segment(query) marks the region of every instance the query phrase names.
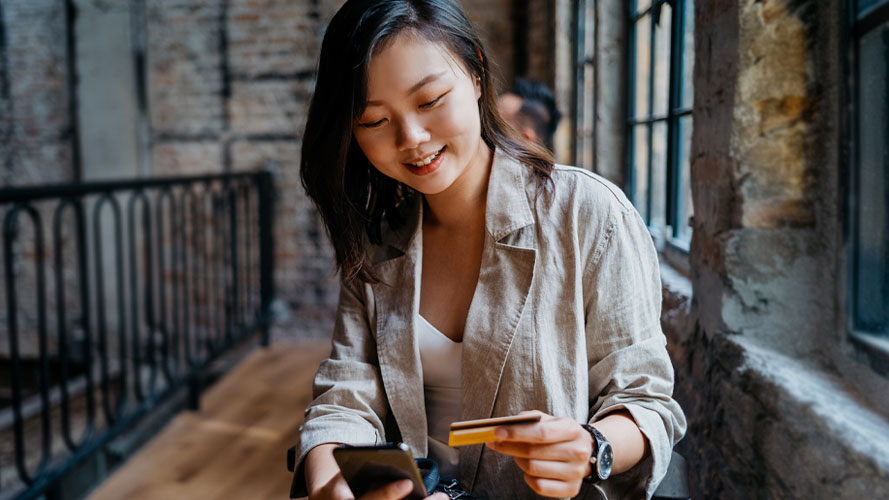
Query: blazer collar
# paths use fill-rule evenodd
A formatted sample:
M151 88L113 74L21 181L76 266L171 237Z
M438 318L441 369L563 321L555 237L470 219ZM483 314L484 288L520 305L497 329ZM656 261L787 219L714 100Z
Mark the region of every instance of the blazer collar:
M507 235L533 223L534 219L529 202L526 186L531 173L528 167L521 165L517 160L496 149L489 181L486 202L486 228L495 241L499 241Z
M486 229L496 242L504 237L534 222L526 187L533 173L518 161L499 150L495 149L486 198L486 214L485 219ZM422 227L422 198L418 196L413 199L411 207L406 207L407 216L404 224L396 230L384 231L383 246L391 247L387 249L377 249L371 260L375 264L405 254L418 237Z

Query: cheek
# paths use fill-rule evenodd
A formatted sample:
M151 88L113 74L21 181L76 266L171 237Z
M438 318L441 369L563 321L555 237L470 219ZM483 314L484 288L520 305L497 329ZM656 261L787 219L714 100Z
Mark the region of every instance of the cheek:
M439 132L443 135L450 137L469 134L473 135L480 134L479 112L475 101L464 99L462 101L446 108L439 122Z
M373 134L366 132L356 132L354 135L356 142L366 157L373 163L374 159L379 157L380 153L380 141L372 136Z
M387 139L385 133L378 133L358 132L354 134L356 143L374 168L381 173L392 178L396 178L397 172L397 168L392 165L397 160L393 153L394 149L386 146Z

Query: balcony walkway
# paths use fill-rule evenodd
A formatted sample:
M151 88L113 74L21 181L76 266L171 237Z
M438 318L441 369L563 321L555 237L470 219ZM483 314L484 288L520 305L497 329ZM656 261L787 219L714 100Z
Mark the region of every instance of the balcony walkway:
M275 342L267 349L257 348L202 396L200 411L185 411L174 418L167 426L90 495L89 500L149 499L153 500L242 499L288 499L291 474L286 470L286 451L296 440L304 409L310 401L311 380L320 362L329 352L329 341L309 343Z

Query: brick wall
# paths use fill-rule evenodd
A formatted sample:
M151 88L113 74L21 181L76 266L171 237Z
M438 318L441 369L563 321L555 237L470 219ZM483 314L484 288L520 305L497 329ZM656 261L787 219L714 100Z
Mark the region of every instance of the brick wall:
M565 164L575 163L573 156L574 113L573 94L576 79L574 64L574 43L575 31L574 16L575 4L569 0L526 0L516 3L514 8L523 11L515 18L521 18L526 24L522 36L515 36L516 51L525 58L516 62L522 74L517 75L546 83L553 90L557 106L563 115L554 137L553 146L556 161Z
M72 128L74 119L71 114L68 64L67 21L64 3L53 0L8 1L0 5L3 27L0 43L0 186L25 185L74 180L75 175Z
M331 7L308 1L262 0L203 1L185 0L174 2L154 0L148 3L147 15L149 103L152 134L156 138L152 153L155 174L272 169L278 191L275 219L276 265L275 279L279 300L275 308L283 328L290 335L316 335L328 328L330 313L335 305L337 287L332 275L332 252L317 215L301 188L298 173L300 142L313 81L313 73L320 42L320 11Z
M78 168L75 155L74 117L72 111L67 35L69 23L63 2L47 0L4 2L0 6L0 136L0 187L69 182L76 178ZM28 215L20 212L16 232L18 239L12 249L14 255L21 256L24 264L14 267L14 277L19 303L18 326L20 331L31 332L36 328L38 313L36 295L36 230ZM0 291L0 357L9 352L7 326L7 297L4 285ZM37 202L34 207L43 219L44 259L50 256L50 233L53 208ZM36 336L22 335L19 348L24 357L34 355L38 349ZM55 290L52 283L47 283L46 308L55 310ZM5 266L0 266L0 284L7 281Z
M339 0L142 0L131 4L130 13L144 38L147 136L146 158L148 175L181 175L271 168L275 173L278 192L275 232L276 282L279 300L275 308L286 333L319 335L328 333L338 290L333 270L333 254L320 219L303 192L298 175L301 140L321 39L327 22L343 2ZM64 2L49 0L3 2L0 7L4 29L0 45L0 185L15 185L75 180L77 170L75 117L76 104L71 101L72 81L68 73L69 25ZM507 85L513 77L512 0L466 0L467 13L488 46L499 79Z
M555 57L554 50L554 21L555 11L554 2L546 0L527 0L527 17L528 21L527 44L527 72L526 77L545 82L552 87L554 82L554 61Z
M339 287L333 272L333 253L322 223L300 185L298 170L302 133L314 81L314 72L325 26L343 1L235 0L181 0L173 1L149 0L147 12L149 107L152 133L156 140L152 150L154 172L160 174L271 168L275 173L279 192L275 224L278 303L276 309L282 335L324 335L328 333ZM512 45L511 0L463 2L470 18L480 31L503 80L512 79Z
M474 27L479 33L486 48L493 67L494 75L498 80L500 90L509 88L514 78L514 37L513 24L514 14L512 5L514 0L463 0L461 3Z

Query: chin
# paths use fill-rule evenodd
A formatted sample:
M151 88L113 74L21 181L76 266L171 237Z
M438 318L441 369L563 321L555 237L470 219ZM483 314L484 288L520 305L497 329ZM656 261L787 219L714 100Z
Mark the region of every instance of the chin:
M450 183L446 185L442 185L437 183L435 185L425 184L416 185L411 187L416 191L424 195L431 195L433 196L441 193L445 191L450 187Z

